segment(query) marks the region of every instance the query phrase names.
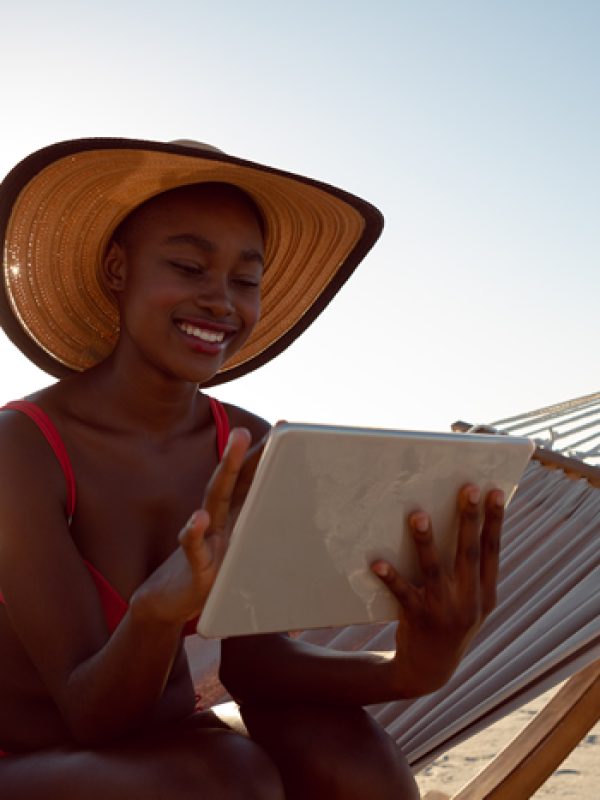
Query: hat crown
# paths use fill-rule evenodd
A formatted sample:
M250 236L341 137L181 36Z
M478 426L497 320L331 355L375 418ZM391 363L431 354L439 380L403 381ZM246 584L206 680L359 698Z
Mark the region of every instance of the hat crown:
M194 148L199 150L217 153L221 154L225 154L224 151L210 144L190 139L176 139L169 142L171 144Z

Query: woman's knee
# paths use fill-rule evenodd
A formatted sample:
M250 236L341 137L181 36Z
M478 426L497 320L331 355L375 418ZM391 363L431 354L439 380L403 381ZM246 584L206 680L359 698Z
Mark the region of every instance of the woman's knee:
M272 710L265 715L260 711L244 709L245 718L252 735L256 737L279 765L290 797L317 796L320 791L324 796L376 800L387 798L412 800L419 797L418 789L406 760L396 745L383 729L360 707L346 708L324 707L293 708Z
M315 768L334 789L339 797L352 798L368 798L372 800L383 800L387 798L410 800L420 797L416 783L404 756L395 743L367 712L360 708L344 710L340 713L331 715L331 720L321 718L319 735L313 750Z

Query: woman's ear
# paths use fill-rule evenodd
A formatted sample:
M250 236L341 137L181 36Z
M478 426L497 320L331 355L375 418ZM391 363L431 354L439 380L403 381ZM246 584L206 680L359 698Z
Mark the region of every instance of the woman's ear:
M120 292L124 289L126 280L126 256L122 246L114 240L112 240L105 254L102 265L104 279L108 288L116 292Z

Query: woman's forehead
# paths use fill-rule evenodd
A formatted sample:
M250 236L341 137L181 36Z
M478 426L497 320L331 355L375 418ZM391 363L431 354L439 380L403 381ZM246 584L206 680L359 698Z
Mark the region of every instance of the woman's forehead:
M122 239L129 233L148 222L168 220L183 213L202 213L203 211L234 212L245 214L256 222L264 240L265 232L264 220L256 203L247 193L235 185L223 183L202 183L188 185L169 190L151 198L132 211L120 224L114 234L113 238Z

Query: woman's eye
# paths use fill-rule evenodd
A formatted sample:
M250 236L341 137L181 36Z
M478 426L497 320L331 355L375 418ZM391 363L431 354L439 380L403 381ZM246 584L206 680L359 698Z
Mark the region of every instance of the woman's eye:
M233 279L236 284L245 288L257 288L260 286L260 282L257 278L251 277L245 277L241 276Z
M194 264L189 262L183 262L171 261L170 264L177 269L186 273L191 274L200 274L204 271L202 267L198 264Z

